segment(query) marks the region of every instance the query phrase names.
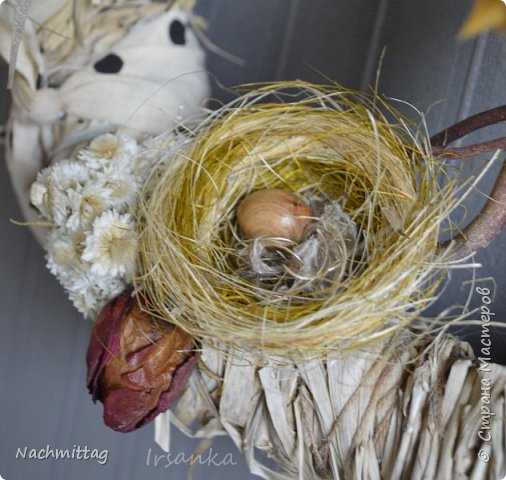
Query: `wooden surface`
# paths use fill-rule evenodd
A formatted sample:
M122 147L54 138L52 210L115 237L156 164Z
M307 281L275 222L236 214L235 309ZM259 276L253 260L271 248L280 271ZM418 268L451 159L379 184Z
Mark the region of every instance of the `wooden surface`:
M387 48L379 82L380 93L407 101L423 111L433 107L427 121L432 132L472 113L506 102L506 39L488 34L475 41L460 43L456 41L456 34L471 4L470 0L439 1L435 0L356 0L352 2L340 0L201 0L196 10L209 21L208 37L219 46L244 59L246 63L242 68L210 52L207 66L215 78L214 97L224 100L231 97L219 84L227 87L247 82L297 78L326 81L325 76L349 87L365 88L375 77L379 55L383 47ZM0 188L0 266L1 324L0 351L0 475L7 480L30 479L44 480L125 479L184 479L188 468L184 465L166 467L164 459L155 467L146 465L149 448L154 455L163 453L153 444L153 426L124 436L103 426L101 405L93 405L85 389L85 354L91 327L71 306L61 288L45 268L43 252L26 229L9 223L9 219L21 219L9 182L5 164L1 161ZM478 276L495 278L496 295L492 308L498 321L506 319L506 231L492 247L476 257L484 265ZM100 465L94 460L15 460L17 448L44 448L49 447L72 449L75 445L109 451L107 465ZM230 452L237 465L216 467L200 466L196 471L195 479L242 479L253 478L231 442L221 438L212 445L219 458ZM454 275L451 283L431 312L436 313L452 305L465 302L469 288L461 285L471 274L463 271ZM496 330L492 342L494 360L506 363L506 335ZM192 452L198 443L174 432L172 454ZM457 333L479 347L479 328L458 328ZM468 203L469 218L478 210L485 197L477 192ZM489 191L498 168L494 168L479 187L483 193ZM6 118L8 94L2 85L0 111L2 121ZM400 104L409 115L413 110ZM480 167L477 162L466 169Z

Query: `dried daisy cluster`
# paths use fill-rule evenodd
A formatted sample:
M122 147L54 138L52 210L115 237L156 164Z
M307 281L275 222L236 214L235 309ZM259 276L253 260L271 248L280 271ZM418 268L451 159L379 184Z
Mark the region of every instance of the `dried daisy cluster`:
M67 291L76 308L86 316L94 316L104 303L124 290L134 273L138 239L133 208L137 200L137 192L151 169L155 156L145 152L141 159L137 154L142 147L133 139L124 135L106 134L95 138L87 148L79 150L73 158L61 161L41 171L31 189L31 202L52 227L46 245L49 270L56 276Z

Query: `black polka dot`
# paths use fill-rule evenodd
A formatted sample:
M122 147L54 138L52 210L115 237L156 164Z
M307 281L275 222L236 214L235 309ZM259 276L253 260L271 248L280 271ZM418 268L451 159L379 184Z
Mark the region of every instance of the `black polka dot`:
M36 85L36 89L38 90L42 88L42 77L40 74L37 76Z
M123 61L118 55L114 54L109 54L94 64L94 68L98 73L111 74L119 73L123 66Z
M185 27L182 22L178 20L174 20L169 27L169 35L172 42L177 45L185 45L186 41L185 36Z

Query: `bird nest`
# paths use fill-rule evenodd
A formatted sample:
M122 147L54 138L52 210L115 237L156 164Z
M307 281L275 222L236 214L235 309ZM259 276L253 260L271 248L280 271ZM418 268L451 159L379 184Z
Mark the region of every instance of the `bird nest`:
M411 125L376 95L370 98L335 86L324 87L298 82L261 85L210 115L192 134L185 146L161 161L146 184L139 206L139 275L135 283L151 311L212 346L225 345L285 358L323 357L333 350L341 351L358 348L399 331L415 320L434 297L445 272L439 241L441 224L455 204L453 183L441 180L442 170L431 153L426 131ZM304 271L303 247L280 237L247 239L238 225L237 209L249 194L267 189L289 191L312 208L311 227L305 241L317 242L310 260L317 267ZM270 268L266 274L255 267L255 259Z

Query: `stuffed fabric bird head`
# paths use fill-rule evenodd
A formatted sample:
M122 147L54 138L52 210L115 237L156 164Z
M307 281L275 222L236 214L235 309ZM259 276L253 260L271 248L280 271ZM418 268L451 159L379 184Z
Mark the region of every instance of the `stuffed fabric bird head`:
M182 121L197 116L203 99L208 94L207 79L204 64L204 55L190 26L187 13L178 9L172 9L158 17L137 23L126 36L106 52L94 58L82 69L71 75L60 87L59 94L62 111L80 117L107 122L148 133L162 133Z

